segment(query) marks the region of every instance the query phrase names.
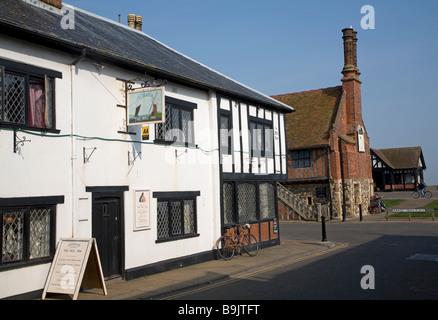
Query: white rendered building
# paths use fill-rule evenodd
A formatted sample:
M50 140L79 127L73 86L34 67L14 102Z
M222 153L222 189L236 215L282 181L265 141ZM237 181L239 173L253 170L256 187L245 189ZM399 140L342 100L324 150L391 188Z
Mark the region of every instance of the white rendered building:
M208 68L149 37L143 32L56 1L2 0L0 4L0 213L0 299L41 293L59 240L66 238L96 238L105 278L122 277L126 280L215 258L213 246L225 227L245 222L251 223L251 230L263 244L270 245L278 243L276 182L286 178L286 149L284 116L293 109ZM130 112L134 94L145 88L164 91L163 103L149 109L153 117L141 124L134 123L140 116ZM66 25L67 11L75 25Z

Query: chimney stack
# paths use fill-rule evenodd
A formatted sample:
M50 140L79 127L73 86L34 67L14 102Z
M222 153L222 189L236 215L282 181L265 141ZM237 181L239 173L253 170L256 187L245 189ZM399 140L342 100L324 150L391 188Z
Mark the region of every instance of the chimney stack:
M128 17L128 26L132 28L135 28L135 15L133 14L129 14Z
M142 17L138 15L133 14L129 14L128 17L128 26L137 30L142 31Z
M351 27L342 30L343 34L344 48L344 66L342 71L343 77L341 80L343 84L343 90L345 94L345 105L347 134L354 135L359 125L363 127L361 100L361 82L359 79L360 72L357 66L357 32Z
M55 7L59 9L63 9L61 8L63 7L62 0L40 0L43 2Z
M350 28L346 28L342 30L343 34L344 46L344 67L342 73L349 72L356 72L358 76L360 73L357 64L357 32L351 26Z
M142 17L138 15L136 16L135 17L135 29L141 31L142 31Z

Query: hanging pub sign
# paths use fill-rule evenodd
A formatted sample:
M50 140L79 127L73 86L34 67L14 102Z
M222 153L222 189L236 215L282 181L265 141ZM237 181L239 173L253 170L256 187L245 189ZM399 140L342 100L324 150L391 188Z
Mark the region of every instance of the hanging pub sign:
M136 89L128 93L128 125L135 125L164 122L165 108L165 87L155 87L153 88L146 88Z
M365 146L364 131L362 127L360 125L357 130L357 134L358 148L358 152L363 153L365 152Z

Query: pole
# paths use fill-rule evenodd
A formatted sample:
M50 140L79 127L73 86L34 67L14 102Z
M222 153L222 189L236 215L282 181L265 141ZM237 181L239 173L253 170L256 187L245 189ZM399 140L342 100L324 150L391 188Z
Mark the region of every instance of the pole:
M322 231L322 242L327 242L326 229L325 216L323 216L321 217Z
M364 220L363 219L362 206L362 205L363 204L359 204L359 209L360 221Z
M346 218L346 205L345 186L344 167L343 160L343 156L341 140L343 140L339 137L338 141L339 147L340 164L341 170L342 190L343 201L342 208L342 221L345 222Z

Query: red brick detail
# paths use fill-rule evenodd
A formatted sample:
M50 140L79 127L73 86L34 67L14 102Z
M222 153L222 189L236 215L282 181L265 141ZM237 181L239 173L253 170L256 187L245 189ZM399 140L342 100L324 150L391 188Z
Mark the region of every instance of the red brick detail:
M40 0L43 2L60 9L63 7L62 0Z

